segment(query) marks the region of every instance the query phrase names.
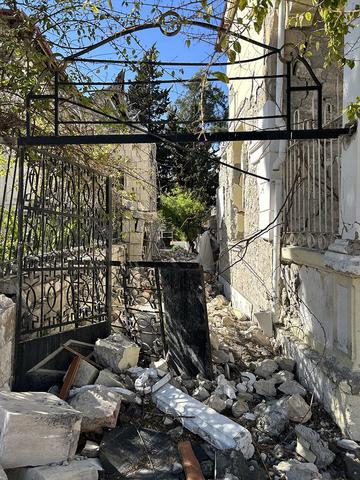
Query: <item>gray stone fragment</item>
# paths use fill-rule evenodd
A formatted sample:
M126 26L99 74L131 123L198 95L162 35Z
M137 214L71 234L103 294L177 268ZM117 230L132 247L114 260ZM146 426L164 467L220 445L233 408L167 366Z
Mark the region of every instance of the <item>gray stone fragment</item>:
M312 415L311 408L303 398L299 395L293 395L287 399L288 406L289 412L289 419L295 422L301 423L305 423L310 420Z
M296 395L305 396L307 392L305 388L300 384L294 380L288 380L281 384L278 388L279 391L287 395Z
M331 464L335 460L335 455L328 447L327 442L323 441L318 433L310 428L303 425L296 425L295 430L297 437L297 447L296 449L297 453L307 460L310 456L318 468L324 468Z
M120 372L121 370L136 366L138 361L140 349L136 344L120 333L115 333L104 339L100 339L96 341L94 351L95 357L97 362L104 367L108 367L115 372Z
M272 379L266 380L261 379L255 382L254 387L257 394L268 397L272 397L276 396L276 390L274 381Z
M94 383L99 373L98 369L86 361L81 359L78 371L77 372L73 384L74 387L79 387L87 385L90 385Z
M207 406L211 408L220 413L221 413L227 408L226 401L219 396L215 394L212 394L205 402Z
M286 370L282 370L278 372L277 372L271 377L275 382L276 384L280 384L285 382L289 380L293 380L294 378L294 374Z
M8 480L8 478L4 470L3 469L1 465L0 468L0 480Z
M289 418L288 415L288 409L286 399L281 399L261 403L255 408L254 413L257 419L256 424L258 430L272 437L276 437L280 435L285 429L288 423Z
M97 480L99 477L99 473L102 469L100 462L96 459L80 459L75 458L72 462L64 462L60 465L49 465L30 468L22 468L9 471L8 476L8 480Z
M54 395L43 392L0 392L0 463L4 469L8 469L25 466L41 465L66 460L73 457L76 451L80 430L82 414Z
M282 370L286 370L290 372L293 372L294 369L296 364L295 360L292 359L287 357L275 357L274 359L278 364L280 369Z
M268 359L264 360L259 364L255 370L255 375L262 377L266 379L270 377L278 368L278 366L277 362L271 359Z
M201 386L199 386L199 387L195 389L192 396L196 399L200 401L203 401L209 398L210 394L207 389Z
M94 458L98 457L99 451L99 446L96 442L89 440L87 440L85 445L81 453L82 456L90 458Z
M74 408L82 413L83 417L81 427L81 432L89 432L102 433L104 427L113 428L116 426L117 419L121 403L121 398L119 394L106 387L99 385L97 385L92 388L81 392L74 396L69 400L69 404Z
M96 385L101 385L109 387L120 387L124 388L124 383L118 375L114 373L109 369L105 369L101 370L95 382Z
M350 439L344 439L346 438L341 439L339 438L337 439L336 440L336 445L340 448L344 450L353 451L360 449L360 445L356 442Z
M245 413L249 411L249 407L247 403L245 401L241 400L237 400L232 406L232 414L235 418L239 418L240 417Z
M321 479L318 469L313 463L302 463L294 459L287 461L283 461L275 466L275 470L284 475L287 480L310 480Z

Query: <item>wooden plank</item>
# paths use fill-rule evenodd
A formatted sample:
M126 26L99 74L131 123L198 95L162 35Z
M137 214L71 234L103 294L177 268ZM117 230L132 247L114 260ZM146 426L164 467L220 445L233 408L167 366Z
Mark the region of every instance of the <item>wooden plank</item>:
M181 458L186 477L186 480L206 480L203 474L199 463L193 451L190 441L180 441L178 444L178 448Z

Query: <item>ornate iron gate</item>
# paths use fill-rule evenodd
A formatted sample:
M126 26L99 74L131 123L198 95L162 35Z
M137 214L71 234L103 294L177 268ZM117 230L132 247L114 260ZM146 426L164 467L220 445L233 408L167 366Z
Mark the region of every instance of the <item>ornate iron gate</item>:
M16 361L17 367L16 387L24 387L25 372L69 338L80 338L84 341L93 341L99 337L107 335L110 329L111 301L111 279L110 275L111 247L111 180L95 171L64 159L56 149L45 150L31 148L22 150L19 168L19 224L18 285L17 316L18 320Z

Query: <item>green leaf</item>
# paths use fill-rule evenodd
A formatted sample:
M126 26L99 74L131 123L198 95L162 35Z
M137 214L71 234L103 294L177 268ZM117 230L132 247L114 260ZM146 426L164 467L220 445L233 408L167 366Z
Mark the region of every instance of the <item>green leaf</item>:
M312 19L312 13L310 11L306 11L308 12L305 12L305 18L309 23Z
M213 72L213 76L219 80L225 83L229 83L229 79L227 75L223 72L217 71L215 72Z
M241 51L241 44L237 41L235 41L233 45L233 50L234 48L235 52L240 53Z
M227 53L227 55L229 59L230 62L233 63L236 61L236 52L233 50L229 50Z
M109 8L112 9L113 9L112 0L107 0Z
M238 7L240 11L242 11L247 7L248 3L248 1L246 0L239 0L239 7Z
M91 5L91 10L95 13L99 13L99 11L98 7L94 4Z
M188 38L185 42L186 45L189 49L191 45L191 40L189 39Z

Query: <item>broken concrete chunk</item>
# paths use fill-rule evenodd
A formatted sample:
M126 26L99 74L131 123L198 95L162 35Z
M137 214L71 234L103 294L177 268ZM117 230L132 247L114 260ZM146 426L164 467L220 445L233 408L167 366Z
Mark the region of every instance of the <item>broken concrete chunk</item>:
M101 370L95 382L96 385L101 385L109 387L119 387L123 388L124 386L123 382L122 382L120 377L108 369L103 369L105 370Z
M269 477L258 466L256 470L248 464L241 452L232 450L232 451L216 452L215 463L215 476L216 480L232 479L245 480L261 480Z
M226 410L227 406L226 401L218 395L214 394L212 394L206 401L206 405L210 408L214 409L217 412L221 413Z
M257 394L268 397L272 397L276 396L276 392L275 383L272 379L266 380L262 379L255 382L254 387Z
M8 476L8 480L97 480L99 477L99 471L103 470L99 461L95 459L87 459L77 458L70 462L63 462L63 464L57 465L38 466L33 468L22 468L9 471Z
M310 420L312 415L311 408L303 398L299 395L293 395L287 399L288 406L289 412L289 419L295 422L301 423L305 423Z
M255 375L262 377L266 379L270 377L278 368L278 366L277 362L271 359L268 359L264 360L259 364L255 370Z
M350 439L342 439L338 438L337 440L336 438L336 445L340 448L344 450L353 451L360 449L360 445L356 442Z
M160 370L164 372L168 372L168 365L166 360L162 358L160 358L160 359L151 363L150 367L152 367L158 370Z
M281 384L278 388L279 391L287 395L296 395L305 396L307 392L305 388L300 384L294 380L288 380Z
M273 374L271 378L275 381L276 384L280 384L290 380L293 380L294 378L294 374L286 370L282 370Z
M222 450L227 449L239 449L247 459L253 456L254 449L250 432L239 424L221 415L212 409L200 402L185 394L180 390L168 383L155 393L152 398L156 406L163 412L171 415L176 418L190 431L200 436L214 447Z
M324 468L331 464L335 460L335 455L328 447L327 442L323 441L318 433L310 428L303 425L296 425L295 430L297 437L297 447L296 449L297 453L307 460L312 457L312 463L315 463L318 468Z
M244 413L248 412L249 408L247 403L245 401L241 400L237 400L232 406L232 415L236 418L237 418L241 417Z
M87 440L83 449L81 453L81 455L89 458L94 458L98 457L99 453L99 449L100 449L99 445L95 442L90 440Z
M96 341L94 351L95 357L97 362L105 367L108 367L116 373L120 373L121 370L136 366L139 358L140 349L137 345L122 334L116 333L104 339L100 339Z
M295 360L292 359L287 357L275 357L274 360L278 363L279 367L281 370L285 370L291 372L293 372L294 369L296 364Z
M281 399L261 403L255 408L254 413L256 416L257 423L256 423L258 430L270 436L275 437L279 436L285 429L288 423L289 418L288 415L288 408L286 399Z
M195 389L192 396L196 399L200 401L203 401L209 398L210 394L207 389L201 386L199 386L199 387Z
M121 403L121 398L119 394L106 387L100 385L96 385L75 395L70 398L69 403L72 407L81 412L83 415L81 426L81 432L89 432L102 433L104 427L113 428L116 426L117 419Z
M287 480L313 480L322 478L319 472L317 467L312 463L302 463L294 459L287 461L283 461L274 467L280 474L284 474Z
M73 387L79 387L87 385L90 385L94 383L99 373L98 369L86 361L81 358L79 367L73 383Z
M0 392L0 464L6 469L19 467L40 465L67 460L75 455L80 432L81 421L82 415L56 396L43 392L27 392L23 393L9 392Z

